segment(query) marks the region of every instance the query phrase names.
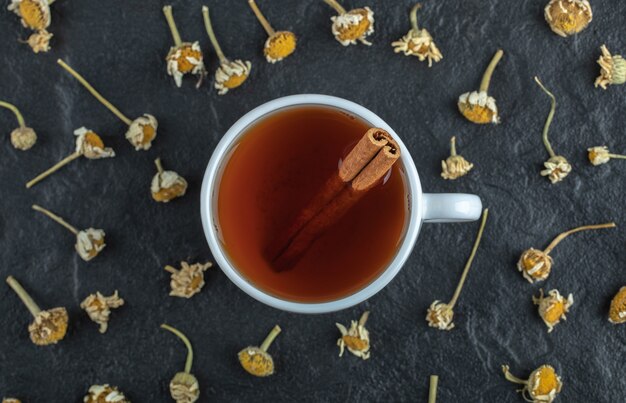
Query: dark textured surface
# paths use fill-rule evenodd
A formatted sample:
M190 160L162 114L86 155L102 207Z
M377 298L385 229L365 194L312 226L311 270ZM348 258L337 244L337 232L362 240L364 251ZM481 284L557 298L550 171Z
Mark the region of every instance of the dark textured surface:
M578 37L564 39L552 34L542 16L545 1L483 0L426 1L420 18L445 55L432 69L414 59L394 54L389 44L407 31L410 1L349 1L345 7L368 5L377 13L373 47L341 47L330 34L331 9L321 1L259 0L260 6L277 29L290 29L300 36L296 54L278 65L267 65L260 52L266 36L244 1L210 1L215 28L227 55L252 60L252 76L243 87L220 98L208 84L196 91L191 80L177 90L162 61L172 42L158 1L57 1L53 8L54 51L37 56L15 39L26 34L3 0L0 15L0 96L18 104L41 139L28 153L13 150L7 136L15 124L8 112L2 114L0 241L0 276L14 275L43 307L67 306L71 317L69 334L57 347L35 347L28 339L29 314L7 286L0 287L0 395L21 397L27 402L78 402L91 384L108 382L119 386L135 402L170 402L167 384L184 363L184 345L157 326L164 321L185 330L197 349L194 369L202 388L201 401L426 401L429 374L440 374L439 402L522 402L501 374L500 365L508 362L516 375L525 376L542 363L552 363L563 376L562 402L617 402L626 400L624 370L626 327L609 325L606 314L611 297L625 283L626 236L622 228L572 236L555 250L553 274L543 286L574 294L575 302L567 321L548 334L530 300L540 287L528 284L515 269L516 259L525 247L544 247L557 233L577 225L614 220L625 226L626 164L618 160L597 168L587 162L585 148L606 143L615 152L626 152L624 137L626 87L593 89L600 44L606 43L613 52L626 52L626 3L618 0L594 1L594 22ZM385 290L357 308L327 315L305 316L281 312L256 302L237 289L218 269L208 271L206 289L188 301L167 296L170 276L161 267L184 259L211 260L199 218L199 194L203 171L219 138L240 116L261 103L285 95L308 92L335 95L358 102L383 117L400 134L414 157L426 192L477 192L492 211L485 237L456 310L456 328L448 333L428 328L423 316L433 299L450 299L479 224L426 225L407 266ZM125 127L54 63L58 56L66 59L130 117L152 112L160 121L159 135L149 152L135 152L123 137ZM498 46L507 52L494 76L490 92L496 97L504 122L498 126L478 127L463 120L455 109L457 95L477 88L484 69ZM84 125L101 133L118 154L113 160L79 160L29 191L24 182L73 150L73 129ZM553 186L538 173L547 155L539 138L550 101L531 80L538 74L559 100L551 137L556 151L568 157L575 170L563 183ZM107 249L91 263L85 263L74 253L72 234L29 209L32 202L47 206L80 227L102 227L107 233ZM372 358L365 363L353 356L337 358L335 323L357 318L364 309L371 309ZM237 365L236 352L245 345L259 343L276 322L285 330L272 348L279 372L270 379L252 379ZM148 195L156 156L190 181L189 195L168 205L156 205ZM78 305L85 296L97 290L109 293L117 288L128 303L113 313L108 332L102 336ZM184 39L200 40L205 52L209 47L197 1L173 1L174 13ZM460 152L477 166L470 175L454 183L441 180L439 162L447 155L449 136L458 135ZM206 63L212 73L217 65L212 50Z

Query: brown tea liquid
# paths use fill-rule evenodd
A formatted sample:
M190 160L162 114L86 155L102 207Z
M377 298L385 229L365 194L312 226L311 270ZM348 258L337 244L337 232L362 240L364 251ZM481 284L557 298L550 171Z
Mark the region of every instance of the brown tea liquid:
M382 183L371 190L342 218L315 241L311 247L293 269L276 273L263 252L281 230L285 229L299 212L337 169L341 161L369 128L367 123L339 110L320 106L298 106L284 109L262 119L249 128L231 153L222 174L218 194L218 224L224 248L235 266L249 281L265 291L278 297L301 302L324 302L344 297L361 289L375 279L391 261L397 250L403 234L407 209L407 192L400 164L395 165Z

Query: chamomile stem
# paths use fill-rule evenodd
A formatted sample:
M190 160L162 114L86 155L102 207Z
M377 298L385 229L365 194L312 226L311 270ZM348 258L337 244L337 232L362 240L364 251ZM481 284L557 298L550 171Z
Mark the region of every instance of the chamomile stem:
M173 17L171 5L167 5L163 7L163 12L171 32L174 42L177 47L182 44L182 40Z
M214 32L210 18L209 12L209 8L207 6L203 6L202 9L203 17L206 30L212 44L221 63L223 63L227 60L218 42Z
M68 223L63 219L57 215L46 209L38 205L32 205L32 209L36 211L40 212L47 216L70 231L76 235L79 231L74 227Z
M613 159L626 159L626 155L612 154L608 154L609 157Z
M281 328L277 325L274 326L274 327L265 339L260 347L261 351L267 351L270 346L276 337L280 334L281 330Z
M26 188L30 188L42 180L58 170L72 161L80 157L81 153L75 152L70 155L57 163L56 164L33 179L26 184Z
M155 164L157 168L158 173L162 173L164 170L162 166L162 164L160 158L158 158L155 160Z
M23 128L26 126L25 121L22 115L16 106L7 102L1 101L0 102L0 106L5 108L8 109L14 113L18 121L20 127Z
M416 3L412 8L410 12L410 20L413 32L418 32L419 29L417 21L417 11L422 8L422 4L420 3Z
M274 30L269 22L264 16L256 4L254 0L248 0L249 4L254 13L261 24L266 31L269 36L271 36L275 35L275 30Z
M370 313L369 311L365 311L361 316L359 320L358 325L361 327L365 325L369 317Z
M41 312L40 308L30 296L16 279L9 275L6 280L8 284L15 292L25 305L34 317Z
M429 394L428 403L435 403L436 401L437 392L438 380L438 376L436 375L431 375L430 378L429 390Z
M456 303L459 297L470 268L475 256L480 243L487 220L488 216L488 209L484 209L482 216L482 219L478 233L473 247L470 255L467 261L460 280L458 285L452 298L448 305L451 310Z
M453 136L450 141L451 156L455 156L457 155L456 146L456 138L457 137Z
M555 157L556 154L554 152L548 138L549 130L551 124L555 113L556 105L556 100L554 95L549 91L545 87L541 82L538 77L535 76L535 80L542 90L550 97L551 101L551 108L545 123L542 135L543 139L544 145L550 156L551 157Z
M335 0L324 0L324 2L325 2L334 9L340 14L345 14L346 12L346 10Z
M166 324L162 324L161 327L162 328L169 331L174 334L183 341L188 351L186 360L185 365L184 372L188 374L190 373L193 361L193 349L191 344L187 337L183 333L176 329Z
M497 65L501 59L503 55L503 50L499 49L493 57L484 74L481 82L479 90L486 93L489 87L491 78L494 71Z
M177 270L173 267L169 265L166 265L164 269L166 271L172 274L176 274L180 271Z
M127 117L118 109L101 95L93 86L87 82L88 81L62 60L58 58L57 63L62 67L82 84L94 97L106 107L122 121L129 126L131 125L132 121Z
M578 227L568 231L562 233L555 238L548 246L544 251L545 254L549 254L560 242L568 236L577 232L600 229L613 228L617 225L613 222L608 223L595 225L591 225Z
M502 368L504 374L506 379L509 381L514 383L527 385L528 381L519 378L510 373L508 365L503 365Z

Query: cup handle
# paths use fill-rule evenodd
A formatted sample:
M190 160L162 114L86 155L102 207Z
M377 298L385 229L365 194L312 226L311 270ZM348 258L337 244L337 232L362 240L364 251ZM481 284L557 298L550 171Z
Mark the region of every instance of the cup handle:
M422 198L423 206L423 221L427 223L464 222L478 220L482 212L482 203L479 197L471 194L455 193L449 193L431 194L425 193Z

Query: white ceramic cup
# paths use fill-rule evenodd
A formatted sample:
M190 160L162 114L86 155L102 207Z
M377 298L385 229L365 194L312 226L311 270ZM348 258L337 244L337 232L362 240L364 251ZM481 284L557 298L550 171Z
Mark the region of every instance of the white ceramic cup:
M201 194L201 214L204 231L210 248L218 266L239 288L252 297L263 303L282 310L301 313L324 313L344 309L363 302L385 287L398 273L408 258L416 241L422 222L453 222L478 220L482 211L482 204L478 196L466 194L433 194L423 193L417 171L413 160L398 134L378 116L362 106L347 100L331 96L312 94L303 94L284 97L266 103L250 111L236 122L226 133L216 147L205 172ZM332 301L315 303L307 303L291 301L277 297L259 288L240 273L236 266L232 263L220 239L219 226L217 215L217 194L219 190L219 180L231 152L247 129L257 121L283 108L297 106L316 106L332 107L358 117L367 122L372 127L378 127L387 130L399 144L401 152L401 167L405 174L408 194L408 220L402 242L393 259L377 278L360 290L350 295Z

